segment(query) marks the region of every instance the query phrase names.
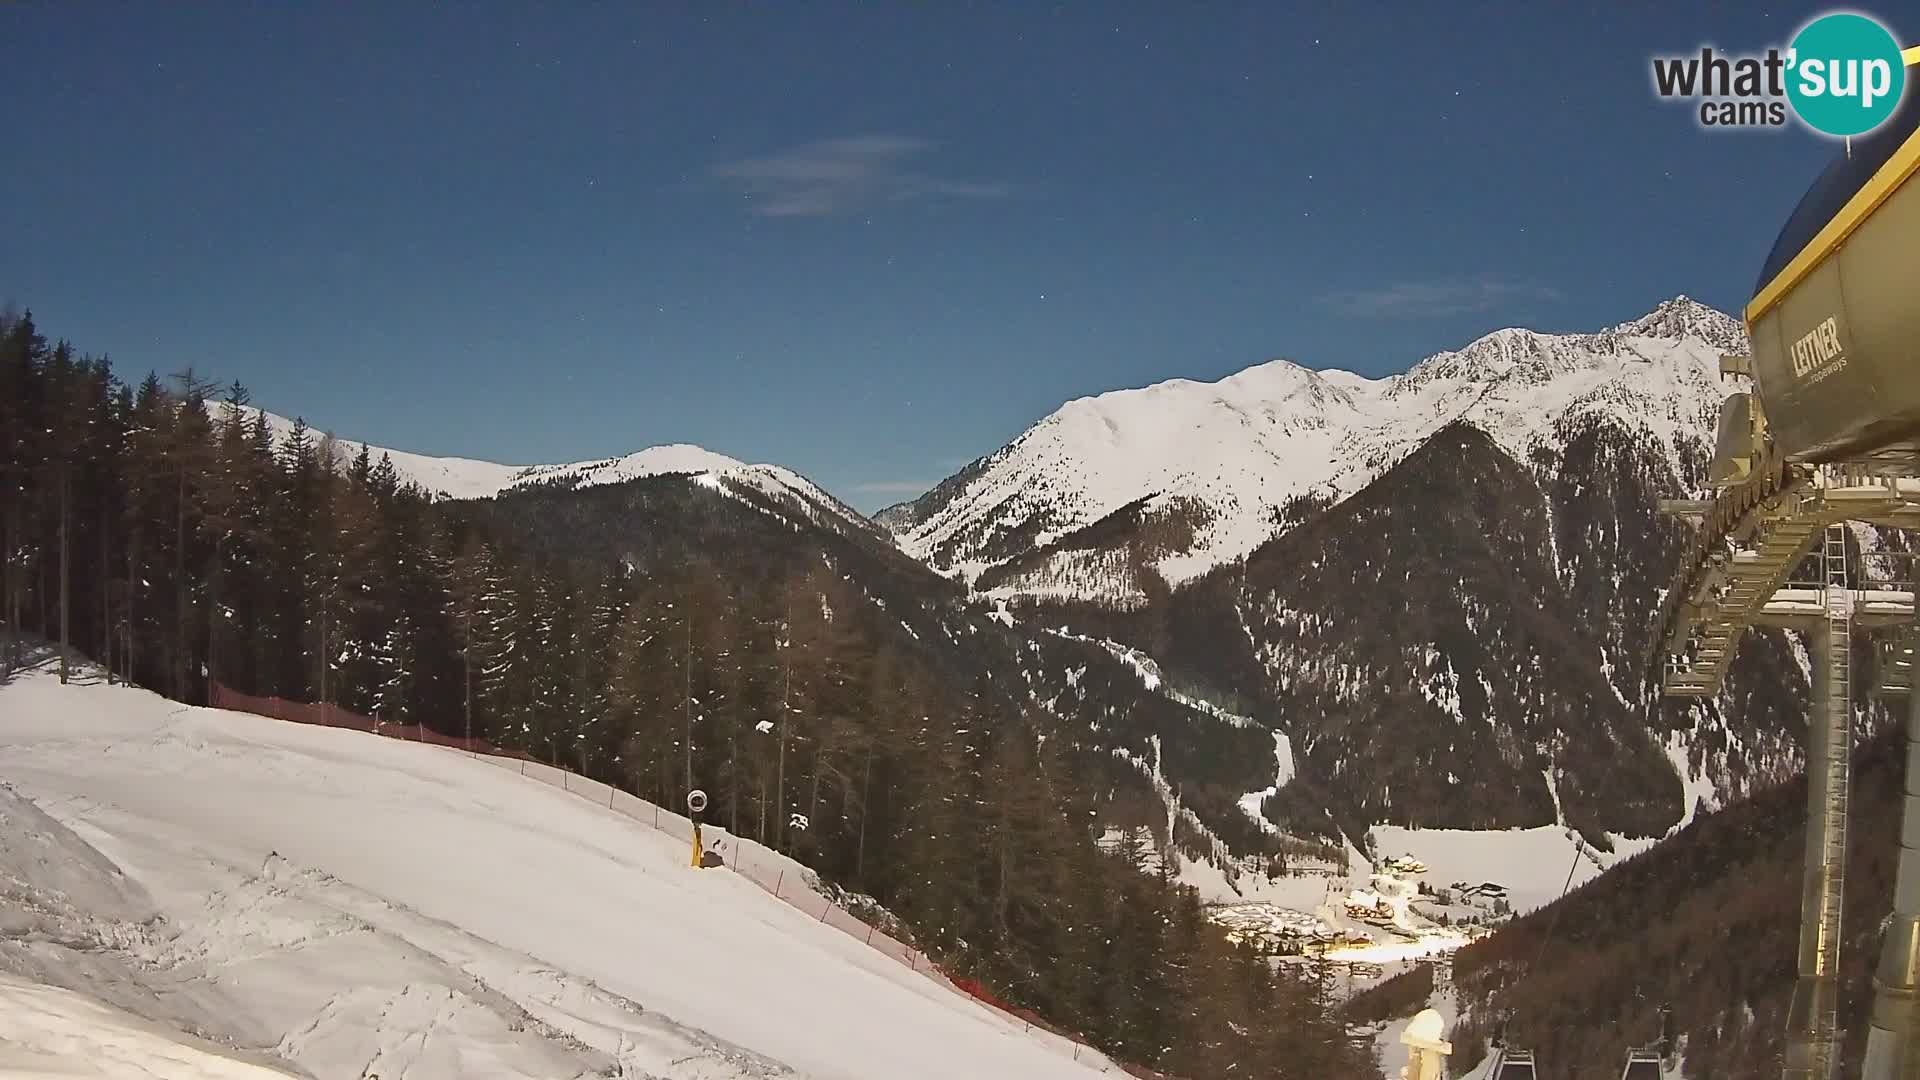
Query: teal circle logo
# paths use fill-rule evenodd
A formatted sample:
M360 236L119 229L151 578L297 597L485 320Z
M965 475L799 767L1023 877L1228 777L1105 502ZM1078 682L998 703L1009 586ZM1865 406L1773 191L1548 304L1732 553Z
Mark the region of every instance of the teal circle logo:
M1898 42L1886 28L1872 18L1852 13L1833 13L1814 20L1801 30L1790 46L1787 94L1794 110L1805 123L1818 132L1834 137L1862 135L1879 126L1895 111L1905 89L1906 73Z

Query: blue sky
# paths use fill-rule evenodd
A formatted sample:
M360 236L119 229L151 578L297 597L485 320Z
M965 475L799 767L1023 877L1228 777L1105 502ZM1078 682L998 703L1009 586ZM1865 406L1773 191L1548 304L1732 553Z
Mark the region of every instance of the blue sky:
M1682 291L1732 311L1744 301L1775 230L1833 147L1800 130L1711 135L1649 88L1652 53L1778 45L1821 6L1476 4L1326 5L1133 3L749 4L0 5L7 165L0 169L0 296L129 374L186 367L248 384L257 403L357 438L413 450L521 462L585 459L675 440L797 468L864 509L926 487L1072 397L1174 377L1212 379L1276 356L1379 375L1503 325L1585 330L1627 319ZM1916 14L1880 8L1899 32Z

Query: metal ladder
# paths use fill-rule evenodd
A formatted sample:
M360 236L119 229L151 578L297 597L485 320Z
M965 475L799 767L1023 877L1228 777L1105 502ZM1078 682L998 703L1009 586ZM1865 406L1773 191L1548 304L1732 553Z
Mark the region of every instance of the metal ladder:
M1850 589L1847 559L1847 525L1843 520L1826 526L1822 548L1822 571L1827 645L1824 656L1816 659L1826 667L1827 693L1815 721L1825 728L1813 739L1816 746L1823 736L1826 744L1824 815L1818 826L1823 854L1820 871L1825 883L1818 912L1817 969L1830 977L1838 976L1847 849L1847 822L1850 797L1851 707L1851 620L1854 597ZM1823 1044L1829 1056L1837 1049L1837 1021L1830 997L1817 1021L1828 1037ZM1817 1076L1833 1077L1837 1062L1830 1059L1814 1062Z
M1489 1080L1535 1080L1536 1075L1534 1057L1532 1050L1512 1050L1500 1048L1496 1050L1496 1059L1487 1075Z
M1854 598L1850 592L1846 549L1847 525L1843 521L1828 525L1824 539L1823 566L1826 585L1826 624L1832 646L1829 656L1829 709L1822 721L1827 724L1831 748L1828 776L1826 835L1827 850L1838 855L1826 867L1829 880L1828 903L1822 913L1823 931L1832 949L1832 968L1837 971L1846 846L1850 777L1851 659L1851 618Z
M1621 1075L1621 1080L1660 1080L1664 1075L1664 1062L1659 1052L1653 1050L1638 1049L1629 1051Z

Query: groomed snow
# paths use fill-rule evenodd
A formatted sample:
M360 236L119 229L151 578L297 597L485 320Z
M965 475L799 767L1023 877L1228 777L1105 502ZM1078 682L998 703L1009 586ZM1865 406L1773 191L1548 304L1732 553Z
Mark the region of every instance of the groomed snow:
M291 1073L232 1057L220 1047L204 1043L76 993L0 974L0 1076L82 1080L287 1080Z
M144 691L96 684L64 686L42 671L0 688L0 772L12 789L0 803L0 885L29 894L58 930L31 947L0 948L0 970L107 1002L154 1022L280 1057L319 1079L399 1078L630 1076L706 1080L783 1076L858 1078L1082 1077L1094 1070L1054 1044L773 897L733 872L690 870L682 842L579 796L447 749L176 704Z

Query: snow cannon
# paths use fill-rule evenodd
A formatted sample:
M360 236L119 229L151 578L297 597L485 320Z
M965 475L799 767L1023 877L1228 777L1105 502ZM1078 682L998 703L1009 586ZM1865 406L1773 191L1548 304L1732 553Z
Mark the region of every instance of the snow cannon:
M691 822L691 865L695 868L704 868L706 864L700 818L708 804L708 797L702 789L691 789L688 794L686 800Z
M1898 447L1911 455L1920 436L1920 235L1920 94L1920 47L1906 51L1909 90L1893 115L1872 133L1853 139L1810 187L1777 236L1744 314L1752 347L1751 370L1759 407L1755 412L1776 458L1793 463L1823 463ZM1740 438L1742 416L1722 414L1721 443Z

